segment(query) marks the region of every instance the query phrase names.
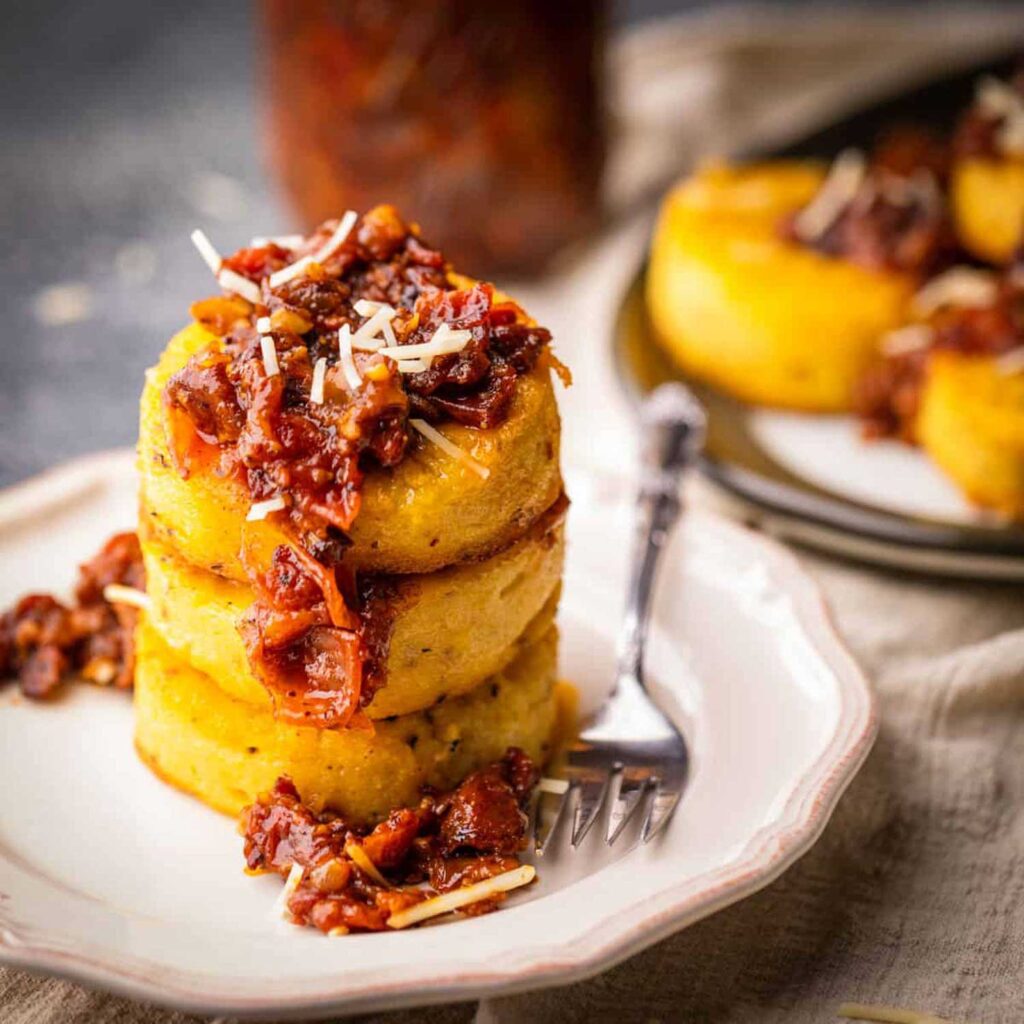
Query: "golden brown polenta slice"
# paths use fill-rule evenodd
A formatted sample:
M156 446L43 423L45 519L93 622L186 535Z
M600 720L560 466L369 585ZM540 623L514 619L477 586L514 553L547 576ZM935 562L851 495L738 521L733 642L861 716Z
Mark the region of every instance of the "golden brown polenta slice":
M283 725L267 711L229 696L202 673L187 665L145 624L139 629L135 685L136 747L141 757L158 775L220 811L234 815L284 774L291 776L306 800L319 799L354 821L374 821L394 808L415 804L423 785L451 788L476 768L501 757L510 746L522 747L539 765L545 763L557 724L556 669L556 631L552 626L538 639L522 644L514 661L463 698L448 700L433 709L376 723L374 731L318 729Z
M350 532L353 545L346 553L346 565L359 570L396 573L429 572L463 560L482 557L500 550L519 537L557 500L562 490L559 462L560 425L547 362L543 359L532 372L518 380L509 418L489 431L445 423L443 433L490 472L486 479L414 433L406 458L395 469L370 471L363 485L361 510ZM214 336L195 323L174 337L147 378L142 398L139 450L142 532L177 550L188 562L240 581L249 579L238 555L244 542L256 565L268 565L271 552L286 538L272 518L247 524L250 497L242 484L217 476L212 468L198 468L184 480L173 466L167 445L162 394L165 382L195 353L217 342Z
M914 286L911 277L893 272L876 272L801 247L782 238L779 223L811 200L824 180L825 168L809 163L781 162L743 167L711 166L681 183L665 200L654 237L647 280L647 305L656 334L683 371L750 402L804 410L841 411L850 408L854 386L875 355L879 336L900 324Z
M917 422L917 436L922 446L942 469L977 503L1017 519L1024 518L1024 375L1001 373L995 359L936 351L930 359Z
M544 515L523 538L487 560L464 563L430 574L372 580L368 591L374 595L363 613L369 617L371 637L378 636L387 648L381 687L366 710L371 719L410 713L433 705L440 698L460 696L509 663L522 633L540 616L546 629L553 616L564 557L564 510L559 507ZM143 543L151 626L180 657L210 677L230 696L270 708L270 694L252 673L236 624L255 598L250 587L191 566L162 544Z
M956 162L951 177L951 203L955 227L960 243L975 257L998 264L1009 262L1021 242L1024 225L1024 161L973 156Z

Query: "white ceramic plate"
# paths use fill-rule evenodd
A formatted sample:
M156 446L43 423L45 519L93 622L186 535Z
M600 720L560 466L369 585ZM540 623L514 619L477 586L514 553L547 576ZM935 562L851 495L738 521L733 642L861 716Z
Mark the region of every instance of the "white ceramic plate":
M873 741L876 714L869 687L836 636L816 589L781 548L722 520L694 514L677 534L663 575L652 636L649 670L661 700L682 725L693 748L693 777L683 802L663 840L604 865L593 849L540 865L541 882L496 914L421 931L329 939L273 919L270 909L281 883L242 874L240 841L231 822L158 781L136 760L131 743L131 710L127 695L80 685L52 705L27 702L8 686L0 695L0 856L0 960L195 1011L236 1015L313 1016L460 999L570 981L596 972L767 884L812 845ZM111 453L79 461L0 496L0 606L29 589L68 590L75 568L111 531L132 526L135 499L131 454ZM582 476L572 480L571 544L562 617L564 675L580 686L584 708L596 706L609 680L630 512L617 482Z

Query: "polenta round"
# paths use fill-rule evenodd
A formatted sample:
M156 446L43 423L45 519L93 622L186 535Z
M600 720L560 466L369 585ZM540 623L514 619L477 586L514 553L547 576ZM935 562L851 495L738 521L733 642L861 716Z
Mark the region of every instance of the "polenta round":
M369 590L386 594L377 605L373 600L363 614L383 616L390 633L380 686L365 712L374 720L431 706L440 698L460 696L509 663L515 654L520 636L539 618L547 629L557 600L564 555L564 512L560 507L542 516L524 537L485 561L463 563L431 574L385 578ZM209 676L231 697L270 708L270 694L251 671L237 623L255 598L251 587L194 567L157 542L143 542L151 626L182 659Z
M1021 243L1024 226L1024 161L971 156L954 163L950 185L950 195L955 227L960 243L975 257L997 264L1009 263Z
M442 433L490 471L486 479L415 433L406 456L394 470L375 469L366 475L359 514L350 531L352 546L346 553L346 565L365 572L424 573L501 550L528 530L531 524L560 497L562 486L559 465L559 419L547 362L543 358L534 370L518 380L510 414L500 426L485 431L446 423ZM239 581L249 580L240 555L243 545L253 565L266 566L275 547L289 539L273 518L247 523L250 497L242 484L199 466L184 480L173 466L167 443L162 392L167 381L195 353L217 343L216 337L195 323L172 338L156 367L148 373L142 398L139 449L141 484L141 532L178 551L188 562Z
M908 274L874 271L794 245L780 236L780 221L812 200L825 178L825 168L811 163L781 162L743 167L711 166L680 184L665 200L654 236L647 279L647 305L656 336L684 372L749 402L810 411L843 411L850 408L856 383L876 355L879 336L901 324L915 283Z
M209 678L180 659L145 623L138 632L135 696L135 745L141 757L160 777L224 813L236 815L282 775L290 775L307 801L321 801L355 822L375 821L394 808L415 804L423 785L451 788L477 768L501 757L510 746L521 747L540 765L546 761L559 718L555 679L557 634L552 626L538 639L522 644L514 661L469 694L427 710L375 723L374 730L297 727L280 723L266 710L230 697Z
M1003 374L994 359L951 352L934 352L930 358L916 425L918 441L935 461L976 503L1017 519L1024 519L1024 376Z

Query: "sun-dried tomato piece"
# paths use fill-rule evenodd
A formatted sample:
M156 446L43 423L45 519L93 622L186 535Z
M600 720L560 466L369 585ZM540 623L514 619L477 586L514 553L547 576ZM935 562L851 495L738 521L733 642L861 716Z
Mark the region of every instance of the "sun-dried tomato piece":
M134 667L134 634L138 610L125 604L112 605L104 598L104 590L110 583L142 590L145 584L140 548L134 532L114 535L94 557L80 566L74 605L67 606L49 594L31 594L22 598L13 608L0 615L0 679L10 676L18 679L23 693L32 699L47 699L58 693L63 683L75 673L92 682L124 688L132 687Z
M525 835L522 811L539 775L526 753L511 747L503 759L472 774L451 793L427 795L417 807L397 809L372 829L353 827L329 810L314 811L303 802L292 780L281 776L271 792L261 795L241 816L245 859L248 870L289 876L296 864L303 869L300 882L287 900L292 920L328 933L335 930L382 931L391 916L433 896L474 884L516 868ZM470 916L495 910L505 897L500 893L463 907L462 913ZM368 857L376 871L371 874L349 856L354 842L359 848L358 858ZM455 846L448 840L453 829L461 835Z

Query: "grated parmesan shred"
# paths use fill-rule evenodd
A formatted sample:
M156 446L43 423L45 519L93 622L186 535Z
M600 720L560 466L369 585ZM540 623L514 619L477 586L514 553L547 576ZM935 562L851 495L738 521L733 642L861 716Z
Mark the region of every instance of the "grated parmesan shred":
M223 261L221 256L208 237L202 230L198 228L192 231L190 238L204 260L215 276L219 274Z
M980 80L977 89L977 103L982 112L992 117L1003 119L996 132L995 140L1000 150L1005 154L1017 156L1024 155L1024 99L1018 91L1009 84L993 77L988 76Z
M911 324L889 332L882 337L880 344L881 351L888 356L898 356L925 349L931 345L934 338L934 330L926 324Z
M411 418L408 423L428 440L435 444L448 455L464 464L483 479L487 479L490 474L490 470L452 442L433 426L424 420L416 418Z
M286 920L291 921L292 917L288 908L288 903L291 897L301 883L304 876L304 870L302 866L294 862L281 892L275 901L273 908L274 917L282 917Z
M270 334L273 330L271 318L268 316L258 317L255 324L258 334Z
M287 507L287 503L282 495L277 495L269 499L254 503L251 505L246 517L247 522L263 521L270 513L283 510Z
M380 349L384 342L379 336L385 324L390 325L390 321L396 314L395 309L389 305L381 304L354 333L352 337L354 348L369 351L376 351Z
M353 211L347 211L330 237L314 254L305 256L270 275L269 284L272 289L278 288L305 273L312 264L324 262L342 245L350 233L359 216Z
M387 888L392 888L391 883L386 879L372 860L359 843L351 841L345 844L344 851L351 861L365 874L380 886Z
M280 374L280 370L275 343L273 337L269 335L263 334L260 337L260 341L263 363L267 376L270 377Z
M867 164L863 154L856 149L847 149L840 153L834 161L824 182L815 197L795 218L793 225L798 236L805 241L813 241L821 237L835 222L850 202L855 198L865 179Z
M569 782L564 779L546 777L542 777L538 783L537 788L538 792L559 795L565 794L569 788Z
M217 280L221 287L242 297L251 303L255 304L260 302L262 297L260 287L254 282L230 269L222 269L217 276Z
M115 583L105 586L102 593L104 598L108 603L128 605L144 610L149 610L151 603L149 595L139 589Z
M340 328L338 337L339 345L340 364L348 387L354 391L359 389L363 382L355 363L353 353L353 338L349 325L345 324Z
M310 401L314 404L324 404L324 398L325 379L326 371L326 358L321 357L316 360L313 372L310 394Z
M327 241L314 253L313 260L319 263L323 263L344 243L358 219L358 215L355 211L349 210L344 214L338 226Z
M309 266L315 262L312 256L307 255L270 275L269 280L270 289L278 288L303 274Z
M529 884L536 876L535 869L529 864L484 880L437 896L391 915L388 919L388 926L393 929L402 929L429 919L450 913L463 907Z
M387 307L386 303L365 299L358 299L354 305L355 311L361 316L369 318L383 308Z
M464 329L454 331L446 324L441 324L427 342L417 344L389 346L379 349L380 353L396 361L420 358L431 360L437 356L461 352L472 339L472 332Z
M914 295L912 302L914 313L920 317L927 317L944 307L984 307L992 304L997 297L998 288L995 276L990 272L966 266L956 266L932 279Z

